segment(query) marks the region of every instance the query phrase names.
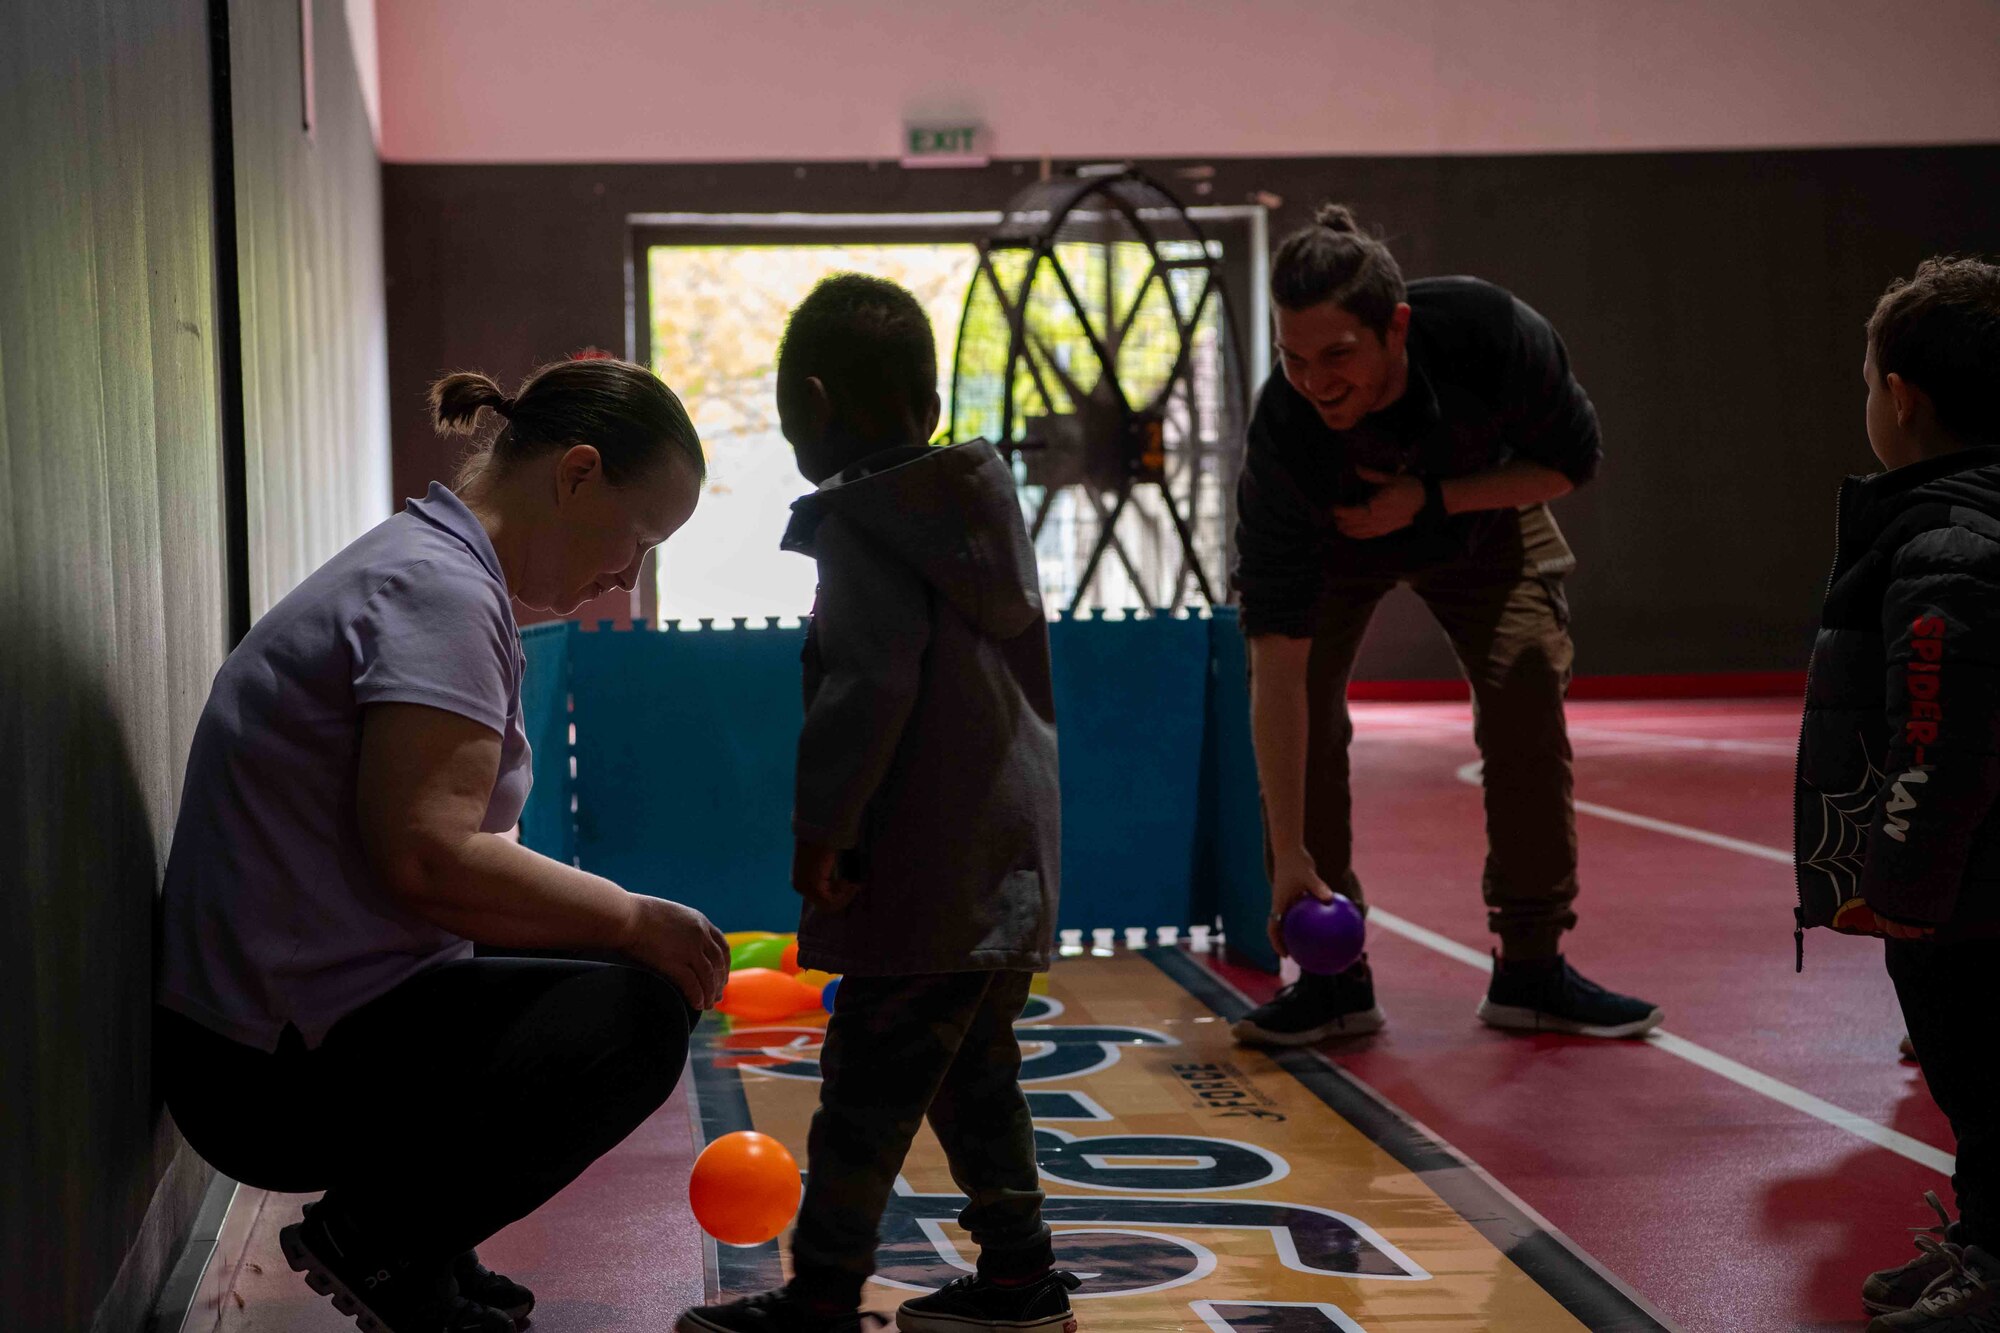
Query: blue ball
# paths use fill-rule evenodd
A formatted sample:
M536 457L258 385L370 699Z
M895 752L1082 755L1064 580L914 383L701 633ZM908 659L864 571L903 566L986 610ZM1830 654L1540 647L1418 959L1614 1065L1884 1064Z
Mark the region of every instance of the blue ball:
M830 1014L834 1012L836 998L841 979L836 977L826 983L821 992L821 1001L826 1012Z

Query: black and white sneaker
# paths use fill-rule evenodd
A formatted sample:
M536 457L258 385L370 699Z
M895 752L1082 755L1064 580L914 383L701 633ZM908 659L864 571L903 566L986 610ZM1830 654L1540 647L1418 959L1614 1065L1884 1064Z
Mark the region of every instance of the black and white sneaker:
M974 1275L956 1279L937 1291L905 1302L897 1312L897 1328L903 1333L966 1333L983 1329L1009 1330L1013 1333L1075 1333L1078 1327L1067 1295L1082 1284L1070 1273L1054 1270L1038 1281L1017 1285L1001 1285Z
M1866 1333L2000 1333L2000 1260L1976 1246L1954 1247L1938 1247L1948 1269L1929 1286L1910 1309L1878 1316L1867 1325Z
M329 1297L337 1310L353 1319L363 1333L514 1333L515 1320L498 1310L466 1298L459 1291L449 1266L430 1268L398 1262L370 1248L346 1228L333 1224L323 1203L308 1210L302 1221L280 1229L279 1242L289 1267L303 1274L310 1289Z
M682 1314L674 1326L676 1333L857 1333L887 1323L881 1315L851 1311L832 1313L820 1310L786 1286L724 1303L691 1309Z
M1870 1314L1879 1315L1911 1309L1936 1280L1953 1269L1953 1256L1963 1251L1963 1231L1951 1218L1935 1191L1926 1191L1923 1198L1938 1219L1936 1225L1911 1229L1919 1255L1899 1266L1877 1271L1867 1278L1862 1289L1862 1305Z
M1254 1045L1292 1046L1373 1033L1382 1029L1387 1019L1376 1003L1370 967L1365 955L1344 972L1330 976L1302 974L1298 981L1281 989L1272 1000L1252 1010L1232 1027L1237 1041Z
M1488 994L1477 1009L1478 1018L1491 1027L1515 1031L1557 1033L1604 1038L1632 1038L1649 1032L1664 1020L1664 1011L1646 1001L1612 992L1586 979L1559 956L1551 959L1511 962L1496 958Z
M461 1296L504 1313L518 1326L527 1323L535 1302L532 1291L514 1280L487 1268L481 1263L475 1250L468 1250L452 1261L452 1272Z

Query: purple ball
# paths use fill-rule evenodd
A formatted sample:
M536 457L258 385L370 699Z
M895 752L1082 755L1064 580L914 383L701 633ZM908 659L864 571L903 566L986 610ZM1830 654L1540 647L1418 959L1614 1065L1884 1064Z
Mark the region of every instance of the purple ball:
M1365 948L1365 927L1361 911L1345 895L1335 894L1330 904L1309 896L1294 903L1283 918L1282 935L1288 951L1304 972L1330 976L1345 971L1360 958Z

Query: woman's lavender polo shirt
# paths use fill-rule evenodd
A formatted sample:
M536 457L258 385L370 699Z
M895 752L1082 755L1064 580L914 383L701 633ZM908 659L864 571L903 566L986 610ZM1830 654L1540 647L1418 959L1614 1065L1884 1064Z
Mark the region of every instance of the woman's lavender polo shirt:
M429 493L345 548L263 616L219 672L195 734L163 891L164 939L159 1003L241 1043L273 1051L289 1023L314 1047L338 1019L424 969L471 955L471 943L410 913L385 889L362 850L355 800L362 708L373 703L415 703L455 712L494 730L503 740L499 772L482 827L500 833L516 824L531 783L529 747L521 726L520 692L525 662L499 560L481 523L449 489L433 484Z

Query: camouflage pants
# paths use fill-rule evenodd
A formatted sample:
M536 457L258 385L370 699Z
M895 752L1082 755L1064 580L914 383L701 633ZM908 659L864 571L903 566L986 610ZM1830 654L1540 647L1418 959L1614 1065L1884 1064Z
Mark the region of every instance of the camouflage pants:
M809 1135L806 1189L792 1246L796 1290L814 1299L852 1305L874 1269L880 1219L920 1122L927 1116L958 1186L969 1198L959 1220L978 1245L980 1274L1001 1279L1037 1276L1053 1263L1049 1228L1043 1223L1032 1121L1019 1081L1021 1051L1012 1026L1028 999L1031 976L1025 972L967 972L904 977L848 977L843 979L821 1054L822 1096Z

